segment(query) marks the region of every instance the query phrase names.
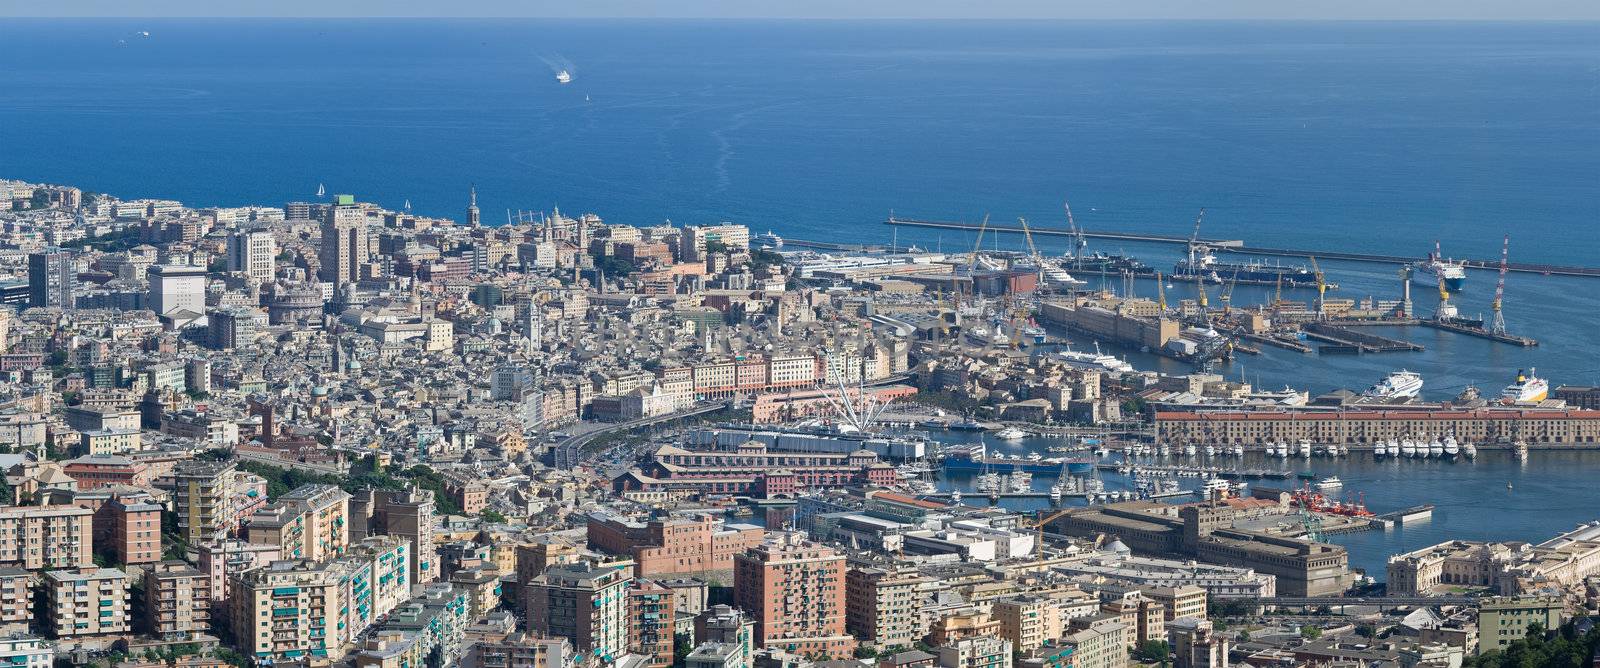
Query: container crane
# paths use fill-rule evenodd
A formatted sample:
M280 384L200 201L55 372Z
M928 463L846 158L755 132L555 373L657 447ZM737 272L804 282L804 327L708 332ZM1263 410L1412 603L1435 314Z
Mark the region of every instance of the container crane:
M1499 335L1506 335L1506 327L1502 311L1503 297L1507 266L1509 239L1509 234L1503 238L1502 253L1499 267L1497 284L1494 299L1492 303L1492 318L1490 328L1491 333Z

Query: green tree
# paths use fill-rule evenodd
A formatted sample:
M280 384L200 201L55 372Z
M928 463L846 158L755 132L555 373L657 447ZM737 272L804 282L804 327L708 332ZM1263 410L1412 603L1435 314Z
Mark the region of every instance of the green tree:
M1309 640L1313 640L1319 638L1322 634L1322 630L1315 626L1306 625L1301 627L1300 633L1302 637Z
M480 518L489 523L502 524L507 523L508 519L503 514L491 509L485 509L480 514Z
M1136 647L1135 652L1136 657L1145 662L1165 662L1169 657L1170 653L1170 649L1166 641L1158 640L1148 640L1141 643Z

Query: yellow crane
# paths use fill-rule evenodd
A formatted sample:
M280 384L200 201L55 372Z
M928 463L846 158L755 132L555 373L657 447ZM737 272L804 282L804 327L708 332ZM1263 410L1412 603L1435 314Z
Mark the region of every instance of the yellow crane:
M1161 315L1165 315L1167 311L1168 306L1164 290L1164 282L1162 273L1157 270L1155 277L1157 282L1159 310Z
M1230 280L1230 281L1219 295L1219 301L1221 301L1223 306L1223 317L1230 315L1231 305L1231 298L1232 292L1237 283L1237 275L1238 271L1236 268Z
M981 244L984 233L987 227L987 223L989 219L989 214L985 214L979 228L968 267L969 278L975 267L976 267L981 249Z
M1042 550L1043 544L1043 528L1055 520L1068 514L1078 508L1068 508L1059 510L1033 522L1032 527L1036 532L1036 543ZM1092 550L1097 550L1106 542L1107 535L1103 533L1097 535L1093 545Z

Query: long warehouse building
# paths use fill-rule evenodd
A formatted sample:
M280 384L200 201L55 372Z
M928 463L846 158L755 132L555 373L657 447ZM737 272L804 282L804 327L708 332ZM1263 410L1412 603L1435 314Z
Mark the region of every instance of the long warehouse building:
M1379 410L1367 409L1322 412L1306 411L1219 411L1157 412L1155 416L1156 440L1176 444L1265 444L1269 442L1294 442L1304 439L1314 442L1359 445L1404 438L1455 436L1457 440L1478 444L1509 444L1520 441L1530 444L1575 445L1600 443L1600 410L1561 410L1501 408L1417 410Z

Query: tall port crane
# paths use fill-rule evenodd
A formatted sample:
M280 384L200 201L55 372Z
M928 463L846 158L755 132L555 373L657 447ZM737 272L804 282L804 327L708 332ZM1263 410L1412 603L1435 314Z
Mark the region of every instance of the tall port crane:
M1187 245L1188 265L1189 272L1193 273L1198 293L1198 304L1203 318L1208 306L1204 284L1204 276L1197 264L1195 251L1200 250L1203 256L1205 249L1198 244L1198 237L1206 210L1202 206L1195 221L1192 232Z
M1437 288L1439 296L1439 303L1435 315L1435 319L1441 322L1446 322L1454 320L1457 316L1457 310L1455 306L1449 302L1450 296L1443 275L1442 271L1435 272L1437 279Z
M1223 310L1223 317L1229 316L1231 309L1231 298L1233 290L1237 283L1237 279L1238 269L1236 268L1229 282L1219 295L1218 299L1222 302Z
M1315 257L1311 255L1310 260L1312 266L1313 274L1317 290L1317 301L1316 306L1317 316L1319 320L1326 319L1325 298L1326 285L1324 275L1319 266Z
M1164 289L1164 280L1161 272L1157 271L1155 274L1158 292L1158 303L1161 316L1166 315L1168 307Z
M1034 265L1038 287L1042 289L1045 278L1045 264L1035 244L1027 221L1025 217L1019 217L1018 219L1023 231L1029 254Z
M1494 299L1492 303L1492 318L1490 328L1491 333L1499 335L1506 335L1506 327L1502 311L1503 297L1507 267L1509 235L1506 235L1503 240L1502 251L1499 268L1497 284Z
M987 227L987 223L990 215L986 213L980 224L972 253L968 267L968 274L970 278L978 263L979 255L981 251L981 244L984 233Z
M1065 213L1069 229L1069 236L1072 247L1073 265L1075 270L1081 268L1081 258L1083 249L1088 246L1082 230L1076 226L1070 207L1070 203L1064 200L1064 205Z

